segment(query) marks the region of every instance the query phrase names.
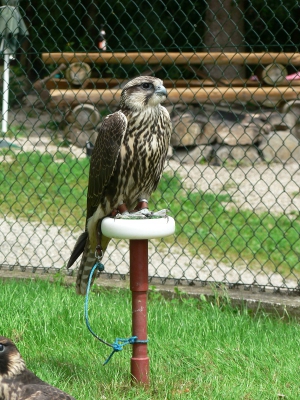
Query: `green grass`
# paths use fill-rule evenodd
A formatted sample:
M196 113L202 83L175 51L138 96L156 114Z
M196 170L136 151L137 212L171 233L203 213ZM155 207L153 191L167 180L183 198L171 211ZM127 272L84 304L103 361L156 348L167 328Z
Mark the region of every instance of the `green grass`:
M0 196L1 212L12 217L23 218L30 221L43 221L48 224L75 226L79 225L84 226L84 212L86 205L86 197L87 179L89 167L89 160L85 159L79 161L69 155L64 155L59 152L54 157L49 153L42 155L38 152L29 153L23 152L16 154L11 151L6 153L14 160L7 163L2 162L0 174L1 189Z
M238 210L228 207L232 201L230 195L198 191L192 192L182 186L181 177L176 174L172 177L164 174L157 190L153 195L150 205L152 209L170 208L170 214L176 219L176 240L181 247L193 254L202 254L207 257L212 256L218 261L233 264L247 263L250 268L262 268L281 273L290 271L299 272L300 240L300 219L299 214L293 216L264 213L255 213L250 210ZM47 224L83 228L85 223L86 196L89 167L89 159L78 160L59 151L54 156L37 152L16 154L10 150L3 150L2 154L7 155L8 162L2 162L0 173L1 190L0 195L1 213L16 218L21 218L31 221L42 221ZM167 241L174 241L173 237Z
M28 137L28 132L26 128L23 124L19 125L13 125L15 126L10 125L8 131L4 134L6 135L1 134L6 138L14 139L18 138L23 137Z
M103 362L110 353L110 349L93 338L85 327L83 315L84 298L76 296L73 287L66 288L58 282L36 281L2 281L0 295L1 318L0 323L0 334L14 339L29 368L41 378L73 395L78 400L113 399L152 399L267 400L278 399L278 394L283 394L289 399L300 399L299 377L300 361L299 351L300 341L300 325L291 319L287 323L260 313L252 315L246 310L232 309L227 300L219 297L211 304L201 299L185 298L168 301L155 292L150 293L148 305L148 328L151 383L148 391L130 385L130 368L131 346L126 346L121 353L115 354L109 364L102 366ZM131 299L129 290L117 290L109 291L101 289L91 294L90 303L90 321L94 330L102 337L111 343L118 337L128 337L131 333Z
M59 129L59 122L52 120L49 121L40 125L39 128L49 129L55 131Z
M212 255L217 260L232 264L237 263L247 262L249 268L265 268L282 273L291 270L300 271L299 259L300 253L300 214L292 217L284 214L276 215L269 213L256 213L250 210L241 210L237 211L235 207L227 207L232 200L228 194L216 195L212 193L199 191L192 192L183 188L180 176L176 175L169 177L164 175L158 189L152 197L152 202L151 206L157 209L168 207L176 221L176 239L181 246L185 247L194 254Z

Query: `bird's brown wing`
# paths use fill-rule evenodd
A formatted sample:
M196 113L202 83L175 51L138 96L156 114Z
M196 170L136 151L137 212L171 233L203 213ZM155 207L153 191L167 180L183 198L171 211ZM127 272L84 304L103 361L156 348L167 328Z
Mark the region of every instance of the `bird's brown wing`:
M48 399L55 400L75 400L75 398L59 389L45 383L44 384L30 385L25 385L22 390L18 398L18 399L23 400L50 400Z
M87 199L87 220L91 217L100 203L103 192L114 170L127 126L127 119L121 111L119 111L106 117L103 121L99 128L98 136L93 151L91 158L89 180Z

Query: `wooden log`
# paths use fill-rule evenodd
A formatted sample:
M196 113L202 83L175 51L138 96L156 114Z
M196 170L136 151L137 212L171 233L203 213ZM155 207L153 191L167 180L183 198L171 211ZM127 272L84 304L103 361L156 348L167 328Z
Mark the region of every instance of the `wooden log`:
M163 80L165 88L187 87L185 88L193 87L212 86L216 86L216 83L209 79L196 79L188 80L181 79L177 80ZM109 79L101 78L90 78L87 79L85 88L90 89L105 89L120 87L129 80L107 78ZM67 89L71 88L69 82L65 79L58 79L54 78L49 80L46 85L48 89ZM235 79L230 81L228 80L223 80L227 83L226 86L259 86L260 82L258 81ZM287 86L290 84L287 80L286 82L281 84ZM295 82L300 85L300 80L298 81L292 81Z
M262 88L250 87L235 87L237 88L224 87L214 88L207 87L203 88L179 88L168 90L168 97L166 103L176 103L180 102L187 103L205 103L206 101L219 102L222 100L233 102L237 100L244 102L254 100L261 102L268 100L272 101L291 100L300 98L300 87L266 87ZM97 90L85 89L61 90L54 89L50 91L52 102L52 107L63 107L78 104L88 103L107 106L111 106L118 105L120 100L121 89Z
M119 104L121 91L120 89L107 89L109 90L101 89L54 89L50 90L51 96L51 101L50 108L57 107L65 109L73 106L86 103L104 106L113 106Z
M64 64L61 64L60 66L53 71L50 75L45 77L45 78L37 80L33 85L34 88L38 91L40 91L46 88L48 88L47 86L48 82L55 79L56 82L60 81L59 80L54 78L55 75L61 72L67 68L68 67Z
M152 64L176 65L197 64L216 64L221 65L234 64L238 65L249 64L257 65L258 64L269 64L274 63L300 65L300 53L267 53L263 52L255 53L249 53L243 52L239 53L203 52L185 52L181 53L177 52L112 52L90 53L67 53L42 53L42 59L45 64L83 62L101 64Z
M285 77L281 82L276 85L279 86L287 86L291 87L296 86L300 86L300 80L287 80Z
M41 100L46 104L50 99L50 95L49 88L48 86L49 82L53 80L55 75L66 69L68 67L64 64L60 64L50 75L45 77L45 78L37 80L33 85L34 89L38 92ZM60 86L55 86L56 89Z
M265 87L261 88L251 87L236 87L234 88L220 87L218 88L203 88L199 89L193 88L188 89L182 88L173 89L168 92L168 100L173 103L180 101L188 103L195 101L204 102L208 100L215 102L218 102L224 99L232 102L238 100L245 102L253 99L261 102L267 99L276 101L281 100L297 99L300 94L300 88L278 87Z
M122 85L129 80L110 78L90 78L86 80L86 84L85 88L90 89L106 89L115 88ZM187 87L185 88L193 87L216 86L215 82L209 79L196 79L188 80L181 79L177 80L164 80L164 86L168 88ZM244 87L250 86L255 87L261 86L261 82L257 80L250 80L234 79L232 80L223 80L226 84L226 86L237 87L237 86ZM45 84L48 89L70 89L71 87L70 83L65 79L53 78L48 80ZM276 85L278 86L300 86L300 80L289 81L285 79Z
M67 112L65 119L69 124L73 125L77 128L82 130L86 130L95 129L99 123L101 119L100 113L94 105L88 104L81 104L76 106L72 109Z
M90 89L107 89L115 87L122 84L125 80L121 79L107 78L109 79L101 78L88 78L85 82L85 88ZM49 90L52 89L70 89L72 88L70 84L67 79L62 79L52 78L52 79L48 81L46 85Z
M223 100L234 101L238 100L243 101L248 101L254 99L258 101L263 101L267 98L271 100L281 100L296 99L300 94L300 88L292 88L266 87L262 88L250 87L238 87L234 88L221 87L217 88L200 88L202 89L192 88L188 89L184 88L176 88L168 92L168 101L175 103L179 101L190 103L194 101L204 102L208 100L215 102Z
M85 88L90 89L104 89L115 88L119 86L122 87L128 80L123 79L107 78L108 79L102 78L90 78L86 80L86 84ZM183 80L164 80L164 85L166 88L185 87L200 87L203 85L214 85L213 81L207 80L208 81L195 79L193 80L187 80L181 79ZM71 88L69 82L65 79L58 79L54 78L50 80L46 84L48 89L66 89ZM239 81L239 82L241 86L241 82Z
M276 63L272 63L263 68L262 73L262 80L266 83L270 85L277 85L286 80L287 73L287 69L281 64Z
M79 63L72 63L70 64L65 72L65 76L68 82L73 85L76 86L83 86L86 81L91 75L91 68L87 63L81 62L77 62Z
M221 81L227 84L226 85L226 86L239 87L237 86L244 87L249 87L247 86L257 87L261 86L261 83L258 79L257 81L248 79L246 80L241 79L225 80L225 79ZM300 80L296 80L290 81L283 77L282 81L276 83L277 86L286 86L290 87L295 86L300 86ZM207 80L203 80L203 86L210 86L214 85L215 86L212 81ZM217 85L220 86L220 84Z
M97 138L98 132L93 129L88 130L84 130L75 126L66 126L64 130L64 134L65 136L70 142L78 147L83 148L87 145L87 141L93 144L95 144Z

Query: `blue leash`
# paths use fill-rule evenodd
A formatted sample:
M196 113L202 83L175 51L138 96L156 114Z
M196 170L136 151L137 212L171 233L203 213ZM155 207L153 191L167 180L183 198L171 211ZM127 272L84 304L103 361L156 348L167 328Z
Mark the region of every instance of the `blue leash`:
M88 317L88 309L89 295L92 279L95 271L98 270L101 272L104 270L104 265L98 261L97 261L90 272L87 287L85 300L84 311L86 325L91 334L102 343L112 348L112 352L106 360L103 365L107 364L115 353L121 351L125 345L129 344L140 343L147 343L149 340L138 340L137 336L133 336L126 339L116 338L115 343L111 344L102 339L97 335L95 333L92 329L89 322Z

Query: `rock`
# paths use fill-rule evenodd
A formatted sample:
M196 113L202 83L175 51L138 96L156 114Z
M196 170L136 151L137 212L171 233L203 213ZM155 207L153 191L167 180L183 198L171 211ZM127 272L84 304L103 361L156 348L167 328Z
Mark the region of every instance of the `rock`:
M50 94L48 90L48 94L49 95L47 98L47 93L45 93L45 97L41 96L40 92L38 95L36 92L33 91L25 97L24 98L24 104L29 107L33 107L37 109L42 110L44 111L46 107L48 108L47 102L50 100ZM54 113L56 110L51 109L51 113L52 111Z
M300 140L300 101L298 100L292 100L294 101L289 101L283 106L282 110L285 115L284 120L286 124L290 129L293 134Z
M213 148L212 146L208 145L201 145L195 147L191 149L183 148L178 148L174 151L173 156L172 158L177 161L182 163L193 164L198 163L203 160L207 162L210 161L211 155Z
M229 160L245 165L251 165L262 160L258 151L262 151L262 155L267 161L287 162L292 156L300 163L300 142L300 101L294 101L285 104L281 113L276 110L264 110L246 113L244 110L226 111L214 108L208 111L200 107L192 106L188 108L174 108L173 120L174 128L171 145L175 147L173 158L183 163L193 163L198 162L202 159L219 164ZM266 138L270 138L270 144ZM289 136L290 132L294 135Z
M216 165L219 165L225 162L233 162L238 163L245 166L252 165L257 162L261 160L257 150L254 146L232 146L224 145L218 146L218 144L215 148L215 156L212 162Z
M204 143L203 139L206 138L206 142L211 143L215 141L218 143L232 146L239 145L252 145L257 143L260 139L261 133L265 134L270 132L271 128L270 124L260 119L258 114L242 114L219 111L211 114L209 121L204 125L203 132L204 138L201 136L202 143Z
M228 161L232 160L230 156L231 148L232 150L231 146L227 146L225 145L221 146L219 145L215 145L214 148L215 156L212 162L213 162L214 165L220 165L227 161Z
M172 119L178 117L179 114L183 114L183 113L191 111L191 108L189 107L185 104L180 103L176 103L172 105L164 105L170 113Z
M268 123L269 126L270 124L270 131L273 130L284 130L289 128L285 120L286 114L275 111L276 112L270 112L264 113L260 115L260 119L264 122Z
M265 121L260 118L259 114L233 114L232 117L228 116L220 122L218 124L216 127L217 138L217 142L232 146L240 145L241 146L250 145L256 144L260 139L261 134L265 134L269 133L271 129L271 125Z
M172 121L173 123L173 133L171 139L171 145L176 147L181 146L192 146L197 144L197 139L201 134L202 127L196 122L194 116L190 113L186 113L179 116L175 116Z
M299 114L298 116L296 112L295 114L295 109L292 110L284 115L283 120L287 129L289 129L292 134L299 139L300 139L299 119ZM283 130L281 129L276 129L279 130Z
M268 134L271 130L271 124L266 121L262 119L260 114L247 114L243 120L240 123L246 127L250 126L255 127L262 133Z
M64 131L66 138L73 144L79 147L84 148L86 145L87 140L93 144L95 144L98 132L94 130L83 130L71 125L66 127Z
M82 130L88 130L95 129L100 122L101 116L98 110L94 105L88 104L81 104L76 106L72 109L68 110L65 117L66 122Z
M279 162L283 163L296 161L300 163L300 145L299 140L292 134L288 131L274 131L266 138L265 138L259 146L259 149L262 153L265 160L269 162Z
M259 155L257 148L253 146L235 146L231 151L230 155L235 161L241 165L245 166L252 165L258 162L262 161Z
M201 137L202 143L203 144L207 143L207 144L211 143L215 141L217 136L216 131L217 128L213 121L209 121L204 125ZM198 144L200 144L199 142Z
M247 126L240 124L242 123L237 123L230 125L225 120L217 129L217 142L226 144L231 146L242 145L251 145L257 142L260 135L260 128L255 124L251 123Z

